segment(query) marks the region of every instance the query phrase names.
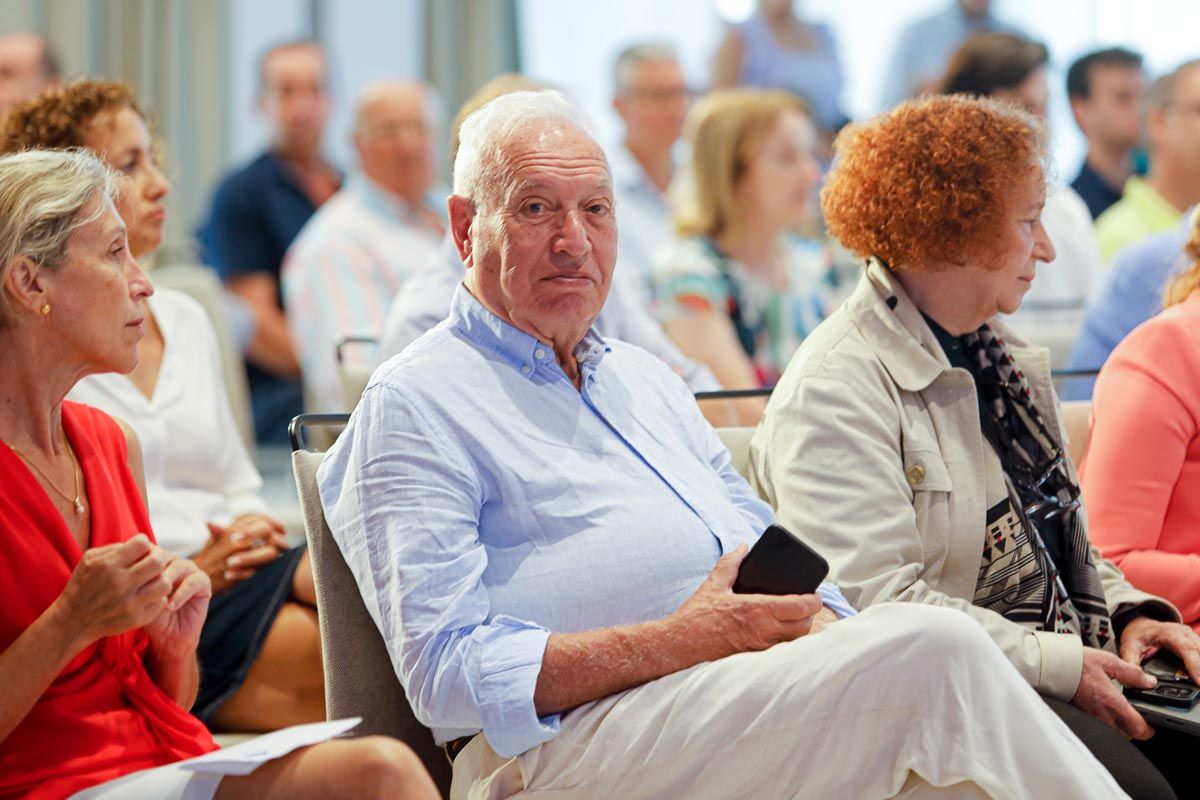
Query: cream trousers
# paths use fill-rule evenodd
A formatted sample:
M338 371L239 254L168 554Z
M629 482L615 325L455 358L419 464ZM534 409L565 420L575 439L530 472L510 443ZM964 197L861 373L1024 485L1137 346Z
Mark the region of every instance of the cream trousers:
M472 740L455 761L451 800L496 800L513 797L714 800L812 798L1027 798L1031 800L1094 800L1126 797L1110 775L1022 678L980 626L960 611L910 604L882 604L809 636L756 653L745 653L696 666L564 714L559 736L514 758L499 757L481 735Z

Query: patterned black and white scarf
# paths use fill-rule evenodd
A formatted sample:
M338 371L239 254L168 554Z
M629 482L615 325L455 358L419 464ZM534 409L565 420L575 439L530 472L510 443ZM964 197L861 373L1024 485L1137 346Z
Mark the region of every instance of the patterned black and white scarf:
M986 324L963 338L967 353L980 367L978 386L983 402L983 429L1002 464L1012 509L1001 525L989 525L974 602L1019 623L1040 630L1080 635L1085 645L1115 651L1113 630L1104 593L1078 509L1079 488L1071 477L1061 445L1048 430L1036 406L1028 382L1006 351L1004 342ZM1060 516L1064 542L1059 564L1049 554L1041 528L1052 516Z

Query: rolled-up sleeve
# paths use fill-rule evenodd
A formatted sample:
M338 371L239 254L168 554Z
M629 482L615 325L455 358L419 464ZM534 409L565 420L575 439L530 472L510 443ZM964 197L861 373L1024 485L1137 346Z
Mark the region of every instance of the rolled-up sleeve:
M330 528L356 579L363 599L383 638L416 717L442 740L481 730L497 754L512 757L557 735L558 716L539 718L534 707L534 693L550 631L533 623L503 615L492 617L489 596L482 579L487 565L487 553L479 538L478 525L484 494L482 483L464 449L410 399L389 384L375 384L367 390L349 426L318 471L318 485Z
M818 588L818 593L821 597L824 605L832 611L840 618L855 616L857 612L844 596L841 590L836 584L827 581L820 584Z

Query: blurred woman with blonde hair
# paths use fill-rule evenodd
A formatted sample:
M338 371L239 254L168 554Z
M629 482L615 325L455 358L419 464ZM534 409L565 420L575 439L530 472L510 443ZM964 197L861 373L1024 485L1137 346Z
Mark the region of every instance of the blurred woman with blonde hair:
M1094 391L1091 439L1082 481L1094 539L1105 556L1114 560L1137 587L1167 598L1181 611L1184 621L1200 631L1200 214L1195 214L1185 252L1191 266L1169 281L1164 294L1164 311L1136 328L1116 348L1101 371Z
M655 258L656 295L665 330L686 355L707 365L726 389L745 389L774 385L799 343L821 319L824 311L816 288L829 259L822 246L805 245L788 234L806 221L820 170L811 152L816 134L803 100L783 91L742 89L714 92L691 110L685 135L692 149L689 164L672 191L677 238ZM762 402L755 400L739 406L743 424L753 424L761 413Z

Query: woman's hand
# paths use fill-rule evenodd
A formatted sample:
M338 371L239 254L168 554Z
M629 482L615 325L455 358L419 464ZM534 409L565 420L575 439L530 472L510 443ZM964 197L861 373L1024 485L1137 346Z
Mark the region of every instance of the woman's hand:
M163 574L172 556L154 545L146 535L140 533L125 542L92 548L85 552L63 591L55 602L62 620L75 629L74 634L81 646L85 647L99 639L146 626L158 617L167 606L172 587Z
M193 556L192 560L210 579L214 594L220 594L251 577L262 567L278 558L288 548L282 523L263 515L243 515L238 517L227 527L209 523L210 539L203 550Z
M1126 624L1121 636L1120 649L1121 658L1137 667L1161 650L1166 649L1179 657L1193 681L1200 684L1200 638L1191 627L1179 623L1159 621L1146 617L1139 617Z
M1147 739L1153 735L1153 730L1113 682L1115 680L1125 686L1148 689L1156 685L1156 680L1137 666L1127 663L1113 653L1090 647L1083 647L1083 668L1079 686L1071 703L1116 729L1128 738Z
M189 559L177 557L156 547L170 560L162 573L163 580L170 586L166 604L154 620L144 627L154 651L159 657L190 659L194 657L212 593L209 577Z

